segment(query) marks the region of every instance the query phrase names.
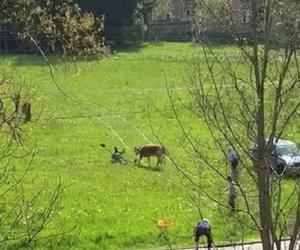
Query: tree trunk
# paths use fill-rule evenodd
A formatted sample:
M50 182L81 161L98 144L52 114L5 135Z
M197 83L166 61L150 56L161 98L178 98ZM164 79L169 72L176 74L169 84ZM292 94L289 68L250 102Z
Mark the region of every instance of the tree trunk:
M258 189L259 203L260 225L261 223L260 235L262 242L263 250L272 250L271 235L272 224L271 221L271 211L270 207L271 205L270 201L269 186L269 180L268 171L262 162L261 168L259 169L258 174Z
M269 181L270 173L270 169L268 165L267 155L268 151L266 146L265 133L264 97L264 83L260 81L259 74L256 75L257 87L257 94L259 101L258 105L258 109L256 117L257 129L257 140L258 148L256 158L256 166L257 176L258 198L259 205L260 223L260 234L262 242L263 250L272 250L272 242L271 238L272 228L272 215L271 208L270 185ZM257 50L255 56L257 61ZM256 65L256 69L258 69L258 62Z

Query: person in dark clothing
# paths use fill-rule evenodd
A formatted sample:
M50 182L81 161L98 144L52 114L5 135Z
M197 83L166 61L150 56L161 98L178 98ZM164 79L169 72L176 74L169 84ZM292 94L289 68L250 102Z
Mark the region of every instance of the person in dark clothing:
M233 149L229 149L228 152L228 160L230 164L231 170L231 177L234 182L237 183L239 182L239 171L238 167L239 161L239 157L238 153L234 150Z
M196 246L196 250L200 249L199 248L199 240L200 236L206 236L207 240L207 245L208 249L210 249L212 245L213 241L211 233L211 228L207 219L204 219L201 221L195 226L193 235L195 240Z
M122 150L120 150L116 147L114 147L111 157L111 162L117 162L123 164L127 164L127 161L123 159L122 154L125 152Z
M229 149L228 152L228 159L230 163L231 166L233 167L237 167L239 162L239 157L236 151L232 149Z

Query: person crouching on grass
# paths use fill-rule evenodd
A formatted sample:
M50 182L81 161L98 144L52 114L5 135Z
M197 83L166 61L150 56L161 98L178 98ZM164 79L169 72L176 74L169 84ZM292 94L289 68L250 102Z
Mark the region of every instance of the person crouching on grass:
M199 223L195 226L193 234L195 240L196 246L196 250L200 249L199 248L199 240L200 236L206 236L207 240L207 246L208 250L210 250L210 249L212 245L213 241L211 233L211 228L207 219L203 219L202 221L198 222Z

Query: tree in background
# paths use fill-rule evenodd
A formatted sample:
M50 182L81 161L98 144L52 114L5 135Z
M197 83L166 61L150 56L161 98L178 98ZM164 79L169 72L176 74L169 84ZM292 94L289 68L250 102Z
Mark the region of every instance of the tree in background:
M238 204L236 213L228 215L249 230L258 232L263 244L263 250L272 250L275 243L277 249L281 249L281 241L286 237L290 239L290 250L294 248L299 237L300 221L300 187L298 179L290 180L273 172L274 164L272 156L277 138L282 138L296 130L300 104L300 70L298 50L299 46L299 21L300 5L299 1L282 1L275 0L261 1L251 0L247 1L222 1L216 9L215 1L198 1L201 7L202 19L195 17L198 40L201 44L203 56L196 56L189 77L190 105L185 106L192 116L206 126L210 138L201 138L193 129L190 124L186 124L175 106L183 101L169 87L168 92L177 121L182 130L187 151L191 153L195 168L192 170L178 159L171 159L175 166L188 182L193 199L198 202L199 207L209 199L214 207L229 209L221 194L211 193L201 181L208 176L214 176L210 180L210 185L221 188L226 181L227 149L232 148L239 153L242 178L236 185L238 192ZM205 34L211 24L216 24L221 22L226 33L231 34L237 48L223 50L216 49L208 43ZM244 10L249 14L249 21L241 26L240 18L243 18ZM237 33L239 26L243 32ZM300 140L296 134L294 139ZM191 173L199 173L198 177Z
M82 9L93 13L98 16L105 15L105 23L106 27L122 27L125 25L130 27L136 17L136 11L138 11L140 15L145 15L161 0L127 0L129 1L119 0L112 1L100 0L99 1L91 0L87 1L83 0L74 0Z
M97 16L104 15L105 19L105 33L108 37L115 38L119 38L123 40L141 40L144 32L147 28L147 18L153 7L157 5L161 0L130 0L126 1L122 0L109 1L103 0L98 1L94 0L84 1L86 0L74 0L82 9L86 11L93 12ZM128 30L131 32L124 32L124 30Z
M44 50L49 50L64 54L104 54L106 51L103 34L104 20L102 17L96 19L92 13L82 12L78 5L74 4L72 0L59 0L55 1L45 0L36 1L24 0L17 0L9 1L5 0L0 5L0 9L2 25L5 25L15 32L17 32L22 39L35 39Z

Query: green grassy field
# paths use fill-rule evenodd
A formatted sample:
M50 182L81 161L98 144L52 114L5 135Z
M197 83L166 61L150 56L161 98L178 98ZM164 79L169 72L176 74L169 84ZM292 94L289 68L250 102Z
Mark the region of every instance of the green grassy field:
M169 230L171 243L175 245L193 245L192 234L193 227L199 217L197 210L190 200L182 183L182 178L169 161L159 169L135 166L131 163L125 166L110 163L110 154L98 145L104 142L109 150L116 145L126 150L125 159L134 160L133 147L149 142L158 142L151 129L151 125L168 149L169 153L184 161L189 162L189 157L181 146L182 138L177 123L171 113L165 84L171 84L174 91L184 99L186 95L185 90L187 82L185 77L189 67L187 60L193 55L200 53L200 48L188 43L164 43L160 44L145 45L136 51L119 52L101 60L78 60L74 62L66 62L55 58L51 58L56 67L53 72L57 84L62 88L63 92L58 89L50 75L49 69L42 59L34 56L10 56L3 58L3 64L14 71L20 81L31 87L34 94L33 101L33 123L26 125L26 130L30 136L28 143L36 142L38 149L31 171L26 180L29 189L35 189L44 179L53 186L60 177L67 184L61 206L61 216L70 216L70 222L80 225L80 235L73 249L152 249L166 245L155 226L155 219L170 219L174 224ZM209 218L214 228L215 243L227 242L231 241L224 226L218 226L228 217L226 213L222 215L218 209L208 201L202 205L204 216ZM194 128L194 133L205 141L209 140L208 133L201 123L191 123L194 118L186 117L186 124ZM221 192L226 186L226 182L215 184L211 175L205 185L218 185L221 191L215 190L226 198L226 194ZM226 172L226 164L223 158L216 158L221 170ZM234 54L235 48L226 48ZM156 162L152 158L152 166ZM68 247L63 244L62 249Z

